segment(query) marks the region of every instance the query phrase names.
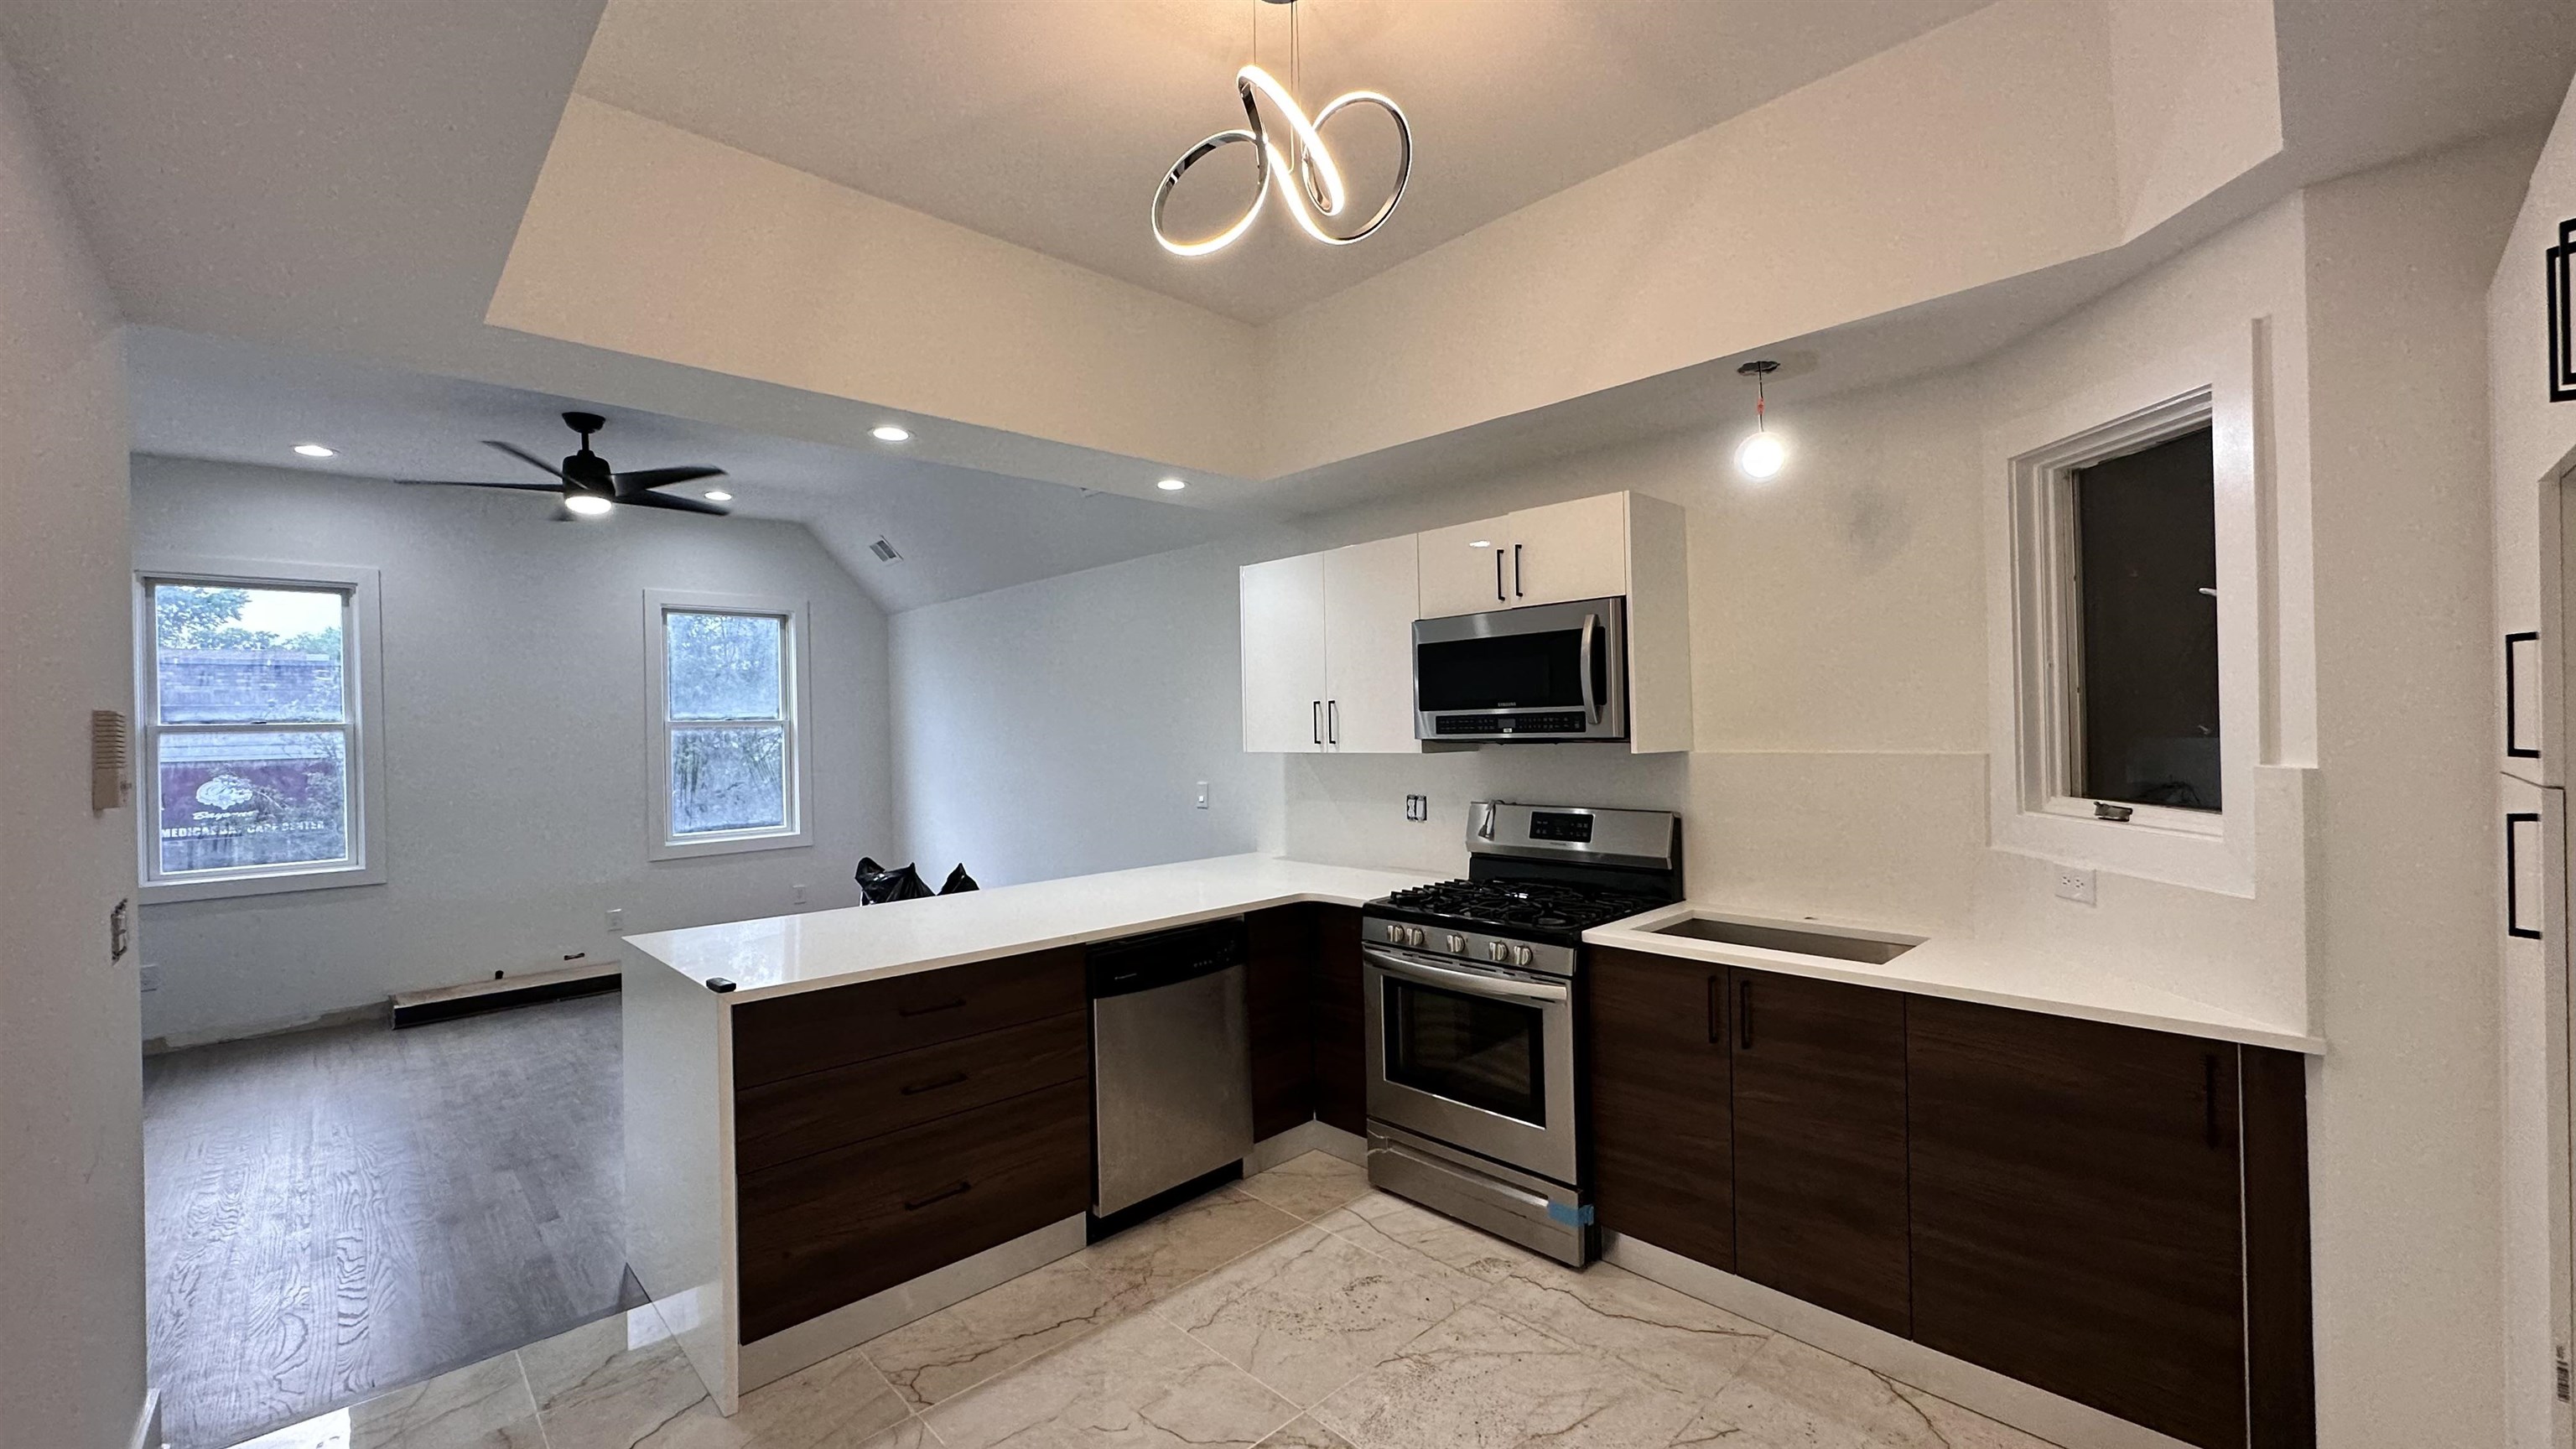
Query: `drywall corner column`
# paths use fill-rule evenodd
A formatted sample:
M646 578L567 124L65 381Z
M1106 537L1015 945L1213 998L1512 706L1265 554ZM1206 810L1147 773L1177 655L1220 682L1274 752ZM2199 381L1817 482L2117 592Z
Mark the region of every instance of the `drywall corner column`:
M10 622L0 653L0 792L10 816L0 835L0 1275L8 1306L0 1315L0 1441L14 1449L128 1449L145 1403L140 1086L134 958L110 960L110 913L135 887L134 817L130 809L90 810L90 711L131 708L124 389L114 304L84 242L5 58L0 56L0 338L0 615Z

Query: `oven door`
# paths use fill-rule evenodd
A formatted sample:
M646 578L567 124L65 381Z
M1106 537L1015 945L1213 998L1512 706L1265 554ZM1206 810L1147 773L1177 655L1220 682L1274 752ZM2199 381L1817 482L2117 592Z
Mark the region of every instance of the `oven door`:
M1418 739L1616 740L1627 738L1624 599L1613 597L1416 621L1413 625Z
M1458 965L1446 960L1372 946L1364 948L1369 1117L1573 1186L1577 1183L1573 1001L1571 980Z

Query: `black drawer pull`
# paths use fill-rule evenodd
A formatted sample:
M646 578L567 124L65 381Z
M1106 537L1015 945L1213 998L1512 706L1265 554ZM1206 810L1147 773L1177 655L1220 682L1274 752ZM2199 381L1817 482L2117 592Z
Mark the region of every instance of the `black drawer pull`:
M1738 1045L1740 1049L1749 1050L1753 1048L1753 982L1748 978L1739 983L1738 1004Z
M2218 1094L2218 1057L2214 1054L2204 1054L2204 1089L2205 1129L2207 1145L2213 1149L2221 1146Z
M901 1095L915 1095L956 1085L968 1081L970 1073L960 1071L936 1079L904 1085L900 1090Z
M2535 630L2507 633L2504 637L2505 679L2504 690L2505 755L2514 758L2538 759L2543 751L2535 744L2522 744L2522 723L2517 695L2516 649L2526 645L2537 647L2540 636Z
M2540 927L2523 925L2522 918L2525 903L2521 900L2519 891L2521 827L2528 826L2537 831L2542 818L2537 812L2510 812L2505 815L2505 886L2506 934L2512 938L2542 940L2545 934Z
M906 1211L914 1211L969 1191L971 1187L971 1182L962 1180L920 1199L907 1201L902 1205Z
M963 1008L967 1004L964 997L952 1000L925 1006L906 1006L898 1009L899 1016L910 1018Z
M1711 974L1707 979L1707 1039L1709 1044L1723 1044L1722 1004L1722 974Z

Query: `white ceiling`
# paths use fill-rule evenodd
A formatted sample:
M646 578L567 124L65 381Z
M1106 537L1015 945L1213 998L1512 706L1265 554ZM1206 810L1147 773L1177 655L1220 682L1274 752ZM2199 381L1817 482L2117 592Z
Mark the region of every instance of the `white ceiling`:
M1203 542L1251 521L1236 516L921 461L894 447L842 448L560 397L145 327L131 331L127 353L134 448L144 452L375 479L431 478L503 482L544 481L543 476L481 443L495 437L553 459L578 446L558 415L577 408L610 418L594 447L620 470L694 464L722 466L736 513L805 523L879 604L897 611ZM307 440L333 447L337 457L312 461L289 451ZM880 535L893 542L903 559L883 564L867 548ZM541 494L525 498L531 525L547 520L553 507Z
M1242 243L1212 258L1174 258L1154 244L1146 218L1153 185L1190 143L1243 121L1232 72L1256 55L1285 79L1289 6L1246 0L862 0L786 5L767 0L610 0L577 81L582 93L934 216L1250 322L1263 322L1319 299L1554 192L1729 118L1978 8L1989 0L1309 0L1297 4L1307 108L1354 87L1388 92L1406 109L1418 154L1408 196L1385 228L1360 247L1320 248L1274 211ZM1175 201L1175 231L1212 231L1240 207L1252 179L1246 148L1232 146L1192 172ZM1362 205L1383 194L1393 133L1379 117L1355 110L1331 135Z

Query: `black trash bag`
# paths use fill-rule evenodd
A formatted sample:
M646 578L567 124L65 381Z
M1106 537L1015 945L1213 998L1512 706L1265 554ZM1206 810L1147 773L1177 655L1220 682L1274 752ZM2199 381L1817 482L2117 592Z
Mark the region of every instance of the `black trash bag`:
M890 870L882 867L871 858L863 857L856 871L856 879L862 890L863 901L870 904L929 897L932 893L911 864Z
M952 871L937 892L941 896L970 892L980 889L979 885L966 871L961 862Z

